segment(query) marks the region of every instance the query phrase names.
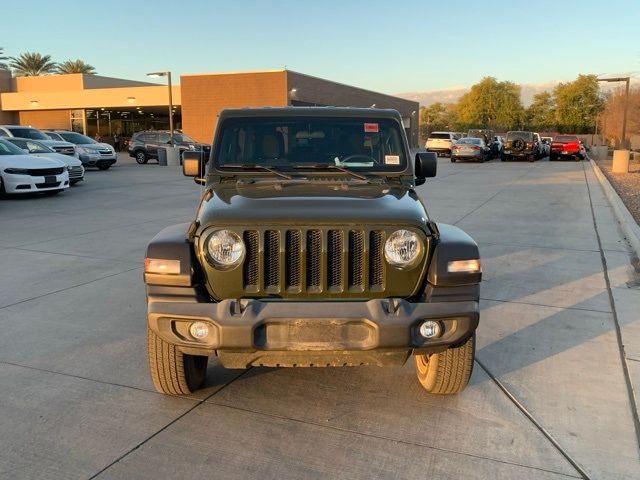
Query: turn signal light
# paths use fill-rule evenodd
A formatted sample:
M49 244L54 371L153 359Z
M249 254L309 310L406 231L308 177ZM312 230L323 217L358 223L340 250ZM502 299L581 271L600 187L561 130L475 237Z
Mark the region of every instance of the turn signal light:
M180 274L180 260L153 259L147 258L145 260L145 272L153 274Z
M470 260L460 260L452 261L448 262L448 273L479 273L481 270L481 264L479 259L474 259Z

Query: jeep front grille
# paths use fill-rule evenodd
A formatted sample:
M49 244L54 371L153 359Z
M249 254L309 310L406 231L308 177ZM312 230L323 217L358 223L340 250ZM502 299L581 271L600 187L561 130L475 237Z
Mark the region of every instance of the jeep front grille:
M382 251L386 235L385 230L370 230L343 227L335 228L243 230L242 235L247 250L242 272L243 289L246 293L262 295L279 294L321 294L325 293L350 295L370 291L383 292L385 288L385 278L386 266Z

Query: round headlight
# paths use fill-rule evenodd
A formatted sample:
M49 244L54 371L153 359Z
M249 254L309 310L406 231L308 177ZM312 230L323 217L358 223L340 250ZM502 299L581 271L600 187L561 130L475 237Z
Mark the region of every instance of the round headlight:
M385 257L388 263L394 266L401 267L409 267L414 265L421 258L423 247L420 237L412 231L402 229L396 231L389 236L385 244Z
M208 257L215 266L221 268L230 268L239 264L243 259L245 252L245 247L243 242L239 235L232 231L228 230L218 230L210 235L206 242L206 246Z

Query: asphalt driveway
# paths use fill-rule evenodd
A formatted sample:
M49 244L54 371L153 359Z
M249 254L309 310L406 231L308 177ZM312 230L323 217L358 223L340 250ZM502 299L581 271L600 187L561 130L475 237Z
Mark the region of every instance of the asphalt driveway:
M235 371L210 366L206 387L191 398L171 398L155 393L147 372L145 348L145 304L142 272L145 243L164 226L192 219L201 189L172 168L137 164L123 156L117 166L107 172L87 172L87 181L56 197L0 200L0 479L218 478L223 479L349 478L528 479L549 478L640 479L639 443L632 386L640 386L640 276L633 266L638 264L619 231L609 205L587 162L562 162L455 164L440 158L439 176L418 188L435 220L460 226L479 242L483 259L482 309L476 365L470 386L458 397L431 397L417 384L411 363L399 368L256 369Z

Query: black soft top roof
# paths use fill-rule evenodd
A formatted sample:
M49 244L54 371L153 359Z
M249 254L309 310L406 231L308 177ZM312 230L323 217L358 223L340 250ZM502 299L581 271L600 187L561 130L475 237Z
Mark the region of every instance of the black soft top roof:
M302 116L317 117L335 117L390 118L402 122L400 114L397 110L391 109L360 108L350 107L295 107L269 107L255 108L225 109L220 114L220 119L229 118L258 117L278 117L285 116L298 117Z

